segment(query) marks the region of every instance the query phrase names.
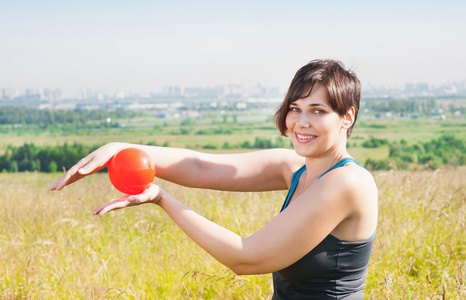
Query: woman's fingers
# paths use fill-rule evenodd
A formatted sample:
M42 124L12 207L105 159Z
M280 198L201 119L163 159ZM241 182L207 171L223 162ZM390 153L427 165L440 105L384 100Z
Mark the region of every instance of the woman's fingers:
M65 186L74 182L84 177L86 175L78 173L79 170L83 167L87 165L90 160L90 155L88 155L73 166L67 171L65 173L62 177L53 183L49 186L49 190L53 191L54 190L60 190Z
M130 206L133 206L148 203L156 203L160 200L161 196L161 190L158 185L153 184L142 193L137 195L126 195L118 199L106 204L102 205L97 208L93 210L92 214L95 215L102 216L107 213L111 211L123 208Z
M115 154L112 152L100 152L99 154L95 153L90 154L92 155L92 156L82 164L77 167L79 167L76 171L77 174L84 176L90 175L106 167L113 156Z
M61 178L54 182L49 186L49 190L52 191L56 190L60 190L65 186L74 182L84 177L84 176L79 174L73 173L72 169L71 169L65 173Z
M136 205L131 202L127 200L130 195L126 195L122 197L109 203L102 205L97 208L93 210L92 214L95 215L102 216L108 212L119 209L129 206Z
M67 185L71 184L84 177L92 174L102 169L108 165L108 163L115 153L118 152L118 146L113 144L108 144L96 150L88 155L82 159L67 171L61 178L50 185L49 190L60 190Z

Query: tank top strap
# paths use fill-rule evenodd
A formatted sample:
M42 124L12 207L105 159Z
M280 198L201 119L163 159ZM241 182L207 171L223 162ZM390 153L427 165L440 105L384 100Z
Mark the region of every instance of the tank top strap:
M280 212L284 210L288 205L293 195L298 184L300 178L303 173L306 169L306 165L304 165L294 173L292 179L291 185L284 203L281 207ZM317 179L317 180L330 171L343 166L348 162L352 162L362 167L355 159L351 158L347 157L349 158L344 158L336 163L336 164L320 175Z
M346 158L344 158L339 161L333 166L323 173L317 178L317 180L319 179L327 173L337 168L344 166L346 163L351 162L353 162L361 167L363 166L359 164L359 162L352 158L348 157Z
M300 178L302 174L306 169L306 165L304 165L294 173L292 179L291 185L289 190L285 201L281 209L280 208L280 212L284 210L287 207L290 200L298 184Z

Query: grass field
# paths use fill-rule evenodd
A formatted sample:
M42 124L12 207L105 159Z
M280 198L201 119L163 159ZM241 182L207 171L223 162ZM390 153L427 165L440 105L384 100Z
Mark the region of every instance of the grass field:
M271 275L253 276L237 276L209 256L181 232L158 207L147 205L114 212L101 218L93 217L90 212L96 207L118 196L105 174L96 174L58 192L49 192L47 188L60 174L51 175L18 173L0 175L0 299L270 299L272 292ZM366 299L462 299L466 298L465 263L466 168L431 171L394 171L374 173L379 189L379 223L366 285ZM261 227L278 212L286 192L248 193L231 193L183 188L167 182L157 181L168 191L206 217L246 237Z
M90 212L96 207L119 196L105 174L96 174L59 192L48 192L48 185L61 174L12 173L0 175L0 299L270 299L272 292L271 275L253 276L237 276L209 256L181 232L159 208L149 205L114 212L101 218L93 217ZM466 166L456 169L450 168L434 171L405 171L373 172L379 188L379 221L372 259L366 284L366 299L464 299L466 295L465 269L466 265L465 211L466 195ZM191 134L170 134L170 130L178 130L180 124L174 123L158 132L151 124L152 119L134 120L131 125L142 126L136 129L111 129L77 132L15 132L1 135L0 154L10 145L19 146L26 142L38 145L60 145L64 143L99 144L114 141L165 144L207 151L250 151L245 149L223 150L202 149L207 144L239 143L257 138L278 138L278 134L271 121L240 119L233 134L203 135L194 134L200 129L214 126L207 119L191 128ZM161 181L161 185L179 199L210 219L246 237L258 229L276 215L281 205L286 192L255 193L230 193L189 189ZM396 141L403 139L409 143L424 142L449 133L460 139L466 139L465 121L409 120L381 120L360 118L349 144L349 152L363 163L367 158L380 159L388 158L388 146L377 148L363 148L360 143L372 137Z

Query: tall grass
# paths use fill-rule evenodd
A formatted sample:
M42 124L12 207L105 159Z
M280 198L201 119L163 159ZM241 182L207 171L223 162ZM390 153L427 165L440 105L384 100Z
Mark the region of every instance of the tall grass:
M466 259L466 187L466 172L464 168L460 170L444 170L417 172L398 171L375 173L379 189L379 208L380 214L375 246L367 282L367 297L375 299L464 299L466 295L465 269Z
M58 192L47 192L48 184L60 175L24 174L0 174L0 299L236 299L270 299L272 292L271 276L237 276L213 259L191 241L156 206L146 205L113 212L101 218L91 216L92 209L120 195L111 186L105 174L96 174ZM466 296L465 285L465 169L458 170L414 172L395 171L374 173L380 192L379 205L380 209L379 224L366 286L366 299L460 299ZM184 188L162 181L162 186L197 211L214 221L244 236L251 234L276 215L286 192L254 193L228 193Z

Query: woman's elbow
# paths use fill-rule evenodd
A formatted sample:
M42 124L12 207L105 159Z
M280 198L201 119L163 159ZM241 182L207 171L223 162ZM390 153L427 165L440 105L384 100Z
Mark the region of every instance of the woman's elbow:
M235 274L240 276L245 275L254 275L252 274L251 274L249 268L247 268L247 266L243 264L239 264L239 265L232 266L230 267L231 271L235 273Z
M255 275L267 273L263 268L256 264L244 263L240 263L229 267L235 274L240 276L245 275Z
M230 261L231 263L227 266L237 275L256 275L261 274L270 273L271 261L267 259L262 247L254 247L253 244L247 242L250 241L250 238L243 238L243 247L240 254L236 258L235 260Z

